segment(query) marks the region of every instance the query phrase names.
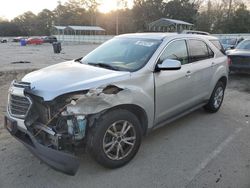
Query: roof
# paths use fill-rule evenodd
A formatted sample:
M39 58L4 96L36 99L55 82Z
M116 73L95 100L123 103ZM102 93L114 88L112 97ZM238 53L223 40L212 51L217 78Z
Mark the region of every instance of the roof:
M77 31L104 31L106 30L98 26L69 26L65 28L70 29Z
M63 30L67 27L65 26L52 26L55 28L59 30Z
M150 23L149 26L151 27L156 26L156 27L160 26L164 26L177 25L175 24L180 25L184 25L193 26L193 24L179 20L171 19L163 18L161 18L155 21Z

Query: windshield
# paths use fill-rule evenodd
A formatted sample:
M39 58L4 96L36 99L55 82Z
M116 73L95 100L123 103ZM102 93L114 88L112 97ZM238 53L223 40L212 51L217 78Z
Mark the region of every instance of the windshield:
M141 39L115 38L105 43L93 51L82 59L81 62L87 64L120 71L127 71L132 72L138 70L144 66L148 61L161 43L161 40Z
M222 39L221 42L222 44L231 45L235 45L237 41L237 39L233 38L229 39Z
M250 50L250 40L247 40L243 41L237 45L236 49Z

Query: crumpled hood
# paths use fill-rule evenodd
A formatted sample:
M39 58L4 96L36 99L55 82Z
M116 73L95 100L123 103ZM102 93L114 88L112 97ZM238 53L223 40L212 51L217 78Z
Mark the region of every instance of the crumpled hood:
M246 56L250 57L250 50L245 50L237 49L233 49L235 50L230 50L226 52L228 54L226 55L233 56Z
M32 93L43 98L46 102L52 100L58 96L71 92L85 90L102 86L102 85L111 84L115 82L130 78L130 73L128 72L115 71L97 67L79 63L79 62L70 61L68 62L61 63L54 65L50 66L37 71L32 72L26 75L22 80L23 82L27 82L31 84Z

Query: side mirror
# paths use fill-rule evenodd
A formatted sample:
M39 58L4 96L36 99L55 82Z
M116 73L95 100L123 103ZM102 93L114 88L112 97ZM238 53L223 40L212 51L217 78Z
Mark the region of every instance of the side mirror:
M159 70L177 70L181 69L181 62L177 60L167 59L165 60L160 64L157 64L158 71Z

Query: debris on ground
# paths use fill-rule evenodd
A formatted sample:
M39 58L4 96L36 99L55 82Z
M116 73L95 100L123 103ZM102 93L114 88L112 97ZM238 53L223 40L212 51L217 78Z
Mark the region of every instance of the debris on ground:
M222 173L221 175L220 173L219 178L217 178L216 183L217 183L221 180L222 176Z
M17 61L15 62L11 62L11 64L27 64L32 62L26 61Z

